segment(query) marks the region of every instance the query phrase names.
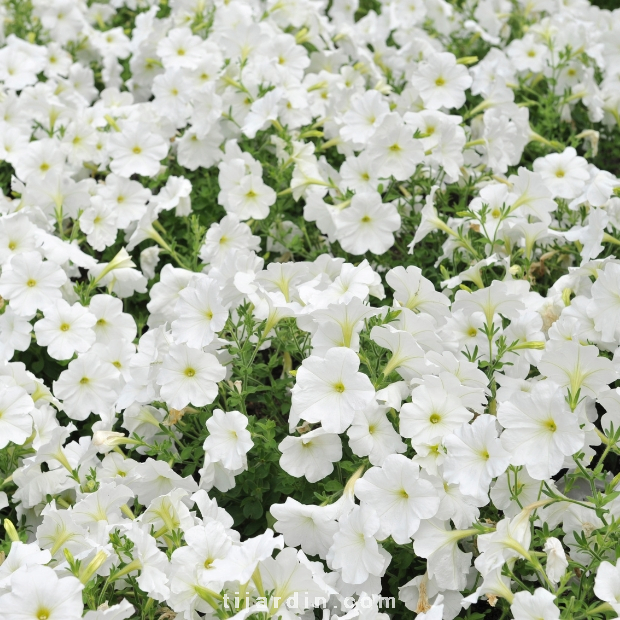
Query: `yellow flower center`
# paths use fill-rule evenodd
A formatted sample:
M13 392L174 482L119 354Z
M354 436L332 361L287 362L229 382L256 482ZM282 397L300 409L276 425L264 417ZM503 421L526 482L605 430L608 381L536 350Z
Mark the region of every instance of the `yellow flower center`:
M441 418L440 414L434 413L430 416L429 420L431 423L432 424L436 424L440 422Z
M27 284L27 286L32 288L32 287L36 286L37 283L36 280L35 280L31 278L31 279L28 280L26 284Z
M70 325L66 323L62 323L60 326L60 330L64 332L68 331L70 329Z
M345 391L345 387L342 382L337 382L333 387L338 393L342 393Z
M188 377L194 377L196 373L195 369L194 369L190 367L185 369L184 374Z

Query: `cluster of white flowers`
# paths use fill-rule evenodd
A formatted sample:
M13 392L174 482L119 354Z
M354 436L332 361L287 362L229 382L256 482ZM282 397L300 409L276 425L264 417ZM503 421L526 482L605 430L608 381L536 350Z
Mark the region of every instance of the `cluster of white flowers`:
M9 183L0 199L0 464L9 468L0 487L0 509L14 517L4 523L11 550L0 566L0 617L12 620L122 620L131 616L196 619L315 618L313 608L326 607L339 618L386 619L381 597L392 596L422 620L451 620L474 605L494 606L501 597L518 620L573 618L557 601L596 561L595 612L620 611L620 564L608 542L620 517L620 477L604 465L620 447L620 262L613 255L620 223L620 178L593 165L602 131L614 131L620 121L620 13L599 10L584 0L466 0L460 8L443 0L388 0L361 16L357 0L110 1L36 0L0 5L5 27L27 18L33 36L5 34L0 52L0 169ZM311 487L333 475L347 453L355 464L331 499L304 504L292 497L265 507L273 527L245 538L212 494L229 492L252 466L252 453L265 438L248 427L252 413L242 406L251 386L251 365L269 350L283 325L306 342L295 369L287 352L281 364L290 409L277 440L280 470ZM586 122L568 144L532 131L528 103L514 94L533 91L541 81L564 123ZM393 592L385 586L393 556L388 547L422 562ZM209 227L193 244L197 180L209 178ZM197 438L205 456L182 453L185 419L201 411L207 419ZM416 262L426 247L442 247L430 260L441 274L436 287ZM543 290L534 284L554 259L563 272ZM244 377L233 372L242 342L251 344ZM457 58L448 48L469 43L487 54ZM52 382L35 362L42 354L60 370ZM307 260L292 260L304 239L314 245ZM157 446L166 440L177 459L157 458ZM188 476L178 464L192 457L201 463ZM523 152L533 142L544 151L527 161ZM240 409L221 410L232 393ZM516 37L513 21L529 25Z

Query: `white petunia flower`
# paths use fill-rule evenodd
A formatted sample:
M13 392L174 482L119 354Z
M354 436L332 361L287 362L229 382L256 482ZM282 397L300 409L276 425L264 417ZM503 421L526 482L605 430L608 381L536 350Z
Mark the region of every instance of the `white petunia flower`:
M375 391L367 376L359 372L359 358L353 351L344 347L334 347L328 351L324 358L313 356L306 358L297 372L295 386L292 391L291 424L296 424L300 418L312 423L320 422L325 430L330 433L340 433L345 431L351 423L356 412L365 408L374 400Z
M97 321L96 317L86 308L77 303L71 306L65 300L57 300L45 309L44 318L35 323L34 329L38 344L47 347L49 355L56 359L62 360L71 358L75 353L84 353L94 344L96 337L93 327Z
M212 403L218 392L217 383L225 378L226 371L214 355L204 352L200 349L193 349L182 343L171 347L168 353L164 358L162 367L157 376L157 382L161 387L161 395L168 405L177 409L181 409L191 403L199 407Z

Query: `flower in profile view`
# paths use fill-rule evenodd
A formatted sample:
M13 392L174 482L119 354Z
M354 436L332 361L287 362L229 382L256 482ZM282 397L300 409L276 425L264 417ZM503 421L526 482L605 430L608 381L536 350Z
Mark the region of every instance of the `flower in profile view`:
M517 319L520 311L524 309L524 305L517 295L510 293L506 284L502 281L494 280L490 286L473 292L468 292L464 290L457 291L454 302L452 306L453 311L463 310L465 313L482 312L485 317L487 326L491 327L495 316L501 315L511 319Z
M84 620L125 620L133 615L135 610L133 606L124 598L120 603L110 606L106 609L91 610L86 612L84 616Z
M434 578L440 587L453 590L461 590L465 587L468 573L470 569L472 554L463 552L458 546L458 542L472 534L471 530L451 530L449 524L437 518L422 521L417 531L414 535L414 550L417 556L427 559L427 569L429 576Z
M27 544L20 541L11 542L10 550L8 555L0 567L0 591L5 591L10 585L12 575L18 570L31 565L43 565L48 564L51 560L51 554L47 549L41 550L36 542Z
M237 411L224 412L219 409L215 409L212 416L206 423L210 435L204 440L203 448L213 462L220 462L225 469L234 470L238 469L244 465L245 456L254 444L250 433L247 429L248 420L246 416Z
M399 265L386 273L386 282L394 291L394 298L398 306L405 307L415 312L427 313L436 318L450 315L450 302L449 298L436 290L432 282L422 275L421 268L414 266L403 267Z
M614 341L620 329L620 264L609 262L598 272L598 276L592 287L592 297L587 308L587 315L593 319L595 329L601 332L602 339L609 342Z
M569 389L573 399L580 393L581 397L588 396L595 398L608 388L609 384L618 377L611 361L600 355L597 347L592 345L584 346L574 341L563 341L551 349L545 351L538 366L540 373L546 376L561 387Z
M146 532L142 525L134 522L125 536L134 543L132 550L132 561L128 563L127 567L135 567L134 572L129 570L130 574L139 571L136 580L140 588L152 598L159 601L164 601L170 594L167 575L169 564L166 554L159 550L156 544L156 540Z
M561 542L556 537L549 537L546 541L543 549L547 556L545 571L550 580L554 583L558 583L564 575L568 566L568 561Z
M609 603L616 613L620 615L620 562L617 561L615 565L607 561L603 561L599 566L596 575L594 587L594 592L598 598Z
M35 407L33 400L23 387L16 385L10 377L0 377L0 449L5 447L10 441L21 446L32 433L33 420L31 414Z
M248 583L253 576L259 563L272 556L275 549L283 550L284 544L283 536L274 536L273 530L267 529L264 533L244 541L238 545L234 545L225 558L217 559L213 562L214 572L213 578L224 581L237 581L241 583Z
M287 601L285 609L292 614L313 607L316 599L325 600L326 591L314 579L310 568L301 563L296 548L284 548L275 558L269 557L264 559L259 566L262 581L266 591L273 592L273 600Z
M322 507L302 504L288 496L284 504L273 504L269 510L276 520L274 530L284 535L285 543L290 547L300 546L307 555L318 555L323 559L331 545L333 536L338 530L338 525Z
M521 591L516 593L510 607L514 620L537 620L540 618L547 620L558 620L560 617L560 611L554 603L555 595L544 588L537 588L533 594L528 591Z
M370 333L371 340L393 353L383 369L383 376L388 377L394 369L406 380L422 376L428 371L429 367L424 357L424 350L418 345L414 336L407 331L397 329L390 325L373 327Z

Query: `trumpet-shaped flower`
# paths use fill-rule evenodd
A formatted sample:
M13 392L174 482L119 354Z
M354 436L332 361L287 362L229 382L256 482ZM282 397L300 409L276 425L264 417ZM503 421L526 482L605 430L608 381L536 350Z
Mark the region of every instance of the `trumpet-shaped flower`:
M368 377L359 371L359 357L348 348L338 347L329 350L324 358L313 356L306 358L297 372L296 384L292 391L291 418L297 422L300 418L312 423L321 423L325 431L331 433L342 433L350 426L356 411L360 411L367 407L374 399L375 391Z
M347 515L339 520L340 529L334 536L333 543L327 555L327 562L330 567L341 571L343 582L350 584L359 584L364 582L370 575L381 576L386 568L386 558L380 553L378 544L375 537L381 526L380 519L369 505L357 506Z
M372 506L380 520L381 526L376 535L380 540L391 535L396 543L405 544L417 530L421 519L428 519L434 517L439 507L439 498L432 484L426 480L419 478L419 466L403 455L390 455L384 461L381 467L372 467L355 484L355 494L363 502Z
M181 409L191 403L196 406L202 406L212 403L217 394L217 383L225 378L226 371L213 354L205 353L199 349L194 349L182 344L172 346L163 361L162 368L157 376L157 382L161 387L161 395L168 405L176 409Z
M574 341L564 341L545 352L538 366L541 373L561 387L569 389L573 400L579 391L582 396L589 396L595 398L603 391L618 377L611 361L599 355L599 349L593 345L584 346Z
M7 620L80 620L83 612L82 591L84 586L77 578L72 575L60 578L52 568L35 564L23 568L15 572L11 580L11 592L0 597L0 606L2 610L2 616Z
M556 598L554 594L543 588L537 588L533 594L528 591L521 591L516 593L513 601L510 607L514 620L536 620L543 618L546 620L558 620L560 617L560 610L553 602Z
M394 298L398 304L416 312L427 313L436 318L447 316L449 312L450 301L448 297L436 291L432 283L422 275L421 268L414 266L405 267L399 266L390 270L386 275L386 281L394 291Z
M339 529L337 523L326 510L314 505L304 505L288 496L284 504L275 504L271 506L270 511L276 521L273 527L278 532L283 534L285 543L291 547L299 546L307 555L318 555L323 559L332 543L333 536Z
M30 414L34 411L35 407L33 400L23 387L14 384L13 380L6 377L0 377L0 449L4 448L10 441L21 446L32 433L33 420Z
M498 420L505 429L501 437L503 446L510 452L512 465L524 465L531 476L538 480L547 480L561 469L565 457L576 453L583 447L584 433L580 428L577 415L571 412L562 393L555 384L549 381L542 381L534 385L531 393L518 392L514 394L510 401L501 402L498 412Z
M81 353L86 352L97 339L93 327L98 319L80 304L69 305L65 300L57 300L45 309L44 318L35 323L34 329L38 344L47 347L49 355L56 359L62 360L71 358L76 352Z
M596 575L594 587L594 592L598 598L609 603L616 613L620 615L620 561L614 565L607 561L603 561L599 566Z
M336 236L344 250L352 254L359 255L369 252L380 255L387 251L394 243L394 233L401 227L401 219L395 206L390 203L382 203L380 195L375 192L364 192L353 196L350 206L334 215L336 227Z
M459 428L452 434L445 437L444 442L448 455L444 465L444 478L451 483L458 484L462 493L487 501L490 481L505 471L510 462L510 455L503 447L497 435L496 419L492 416L484 414L477 417L471 425L465 424Z
M340 461L342 457L342 447L340 438L336 434L328 433L321 427L297 437L289 436L280 443L279 448L281 452L280 465L286 472L295 477L305 476L309 482L317 482L331 473L334 467L332 463Z
M237 411L225 412L219 409L215 409L212 416L206 423L209 434L202 446L213 462L220 462L226 469L235 470L245 466L246 454L254 445L250 433L247 429L248 420L246 416Z
M438 386L432 390L423 384L412 390L412 402L403 405L400 416L400 432L402 436L414 439L416 443L430 443L434 440L440 439L453 432L456 428L469 421L474 415L464 407L459 398L448 392Z
M3 266L2 273L0 277L0 295L4 298L9 300L11 308L20 315L31 317L38 310L47 308L56 299L60 299L62 295L60 288L67 280L65 272L55 263L48 261L44 262L39 252L26 252L14 256L8 264Z
M347 431L349 439L349 445L354 454L361 457L368 456L371 465L381 466L387 457L393 454L405 452L406 446L386 415L390 407L371 404L369 407L355 414L352 424Z

